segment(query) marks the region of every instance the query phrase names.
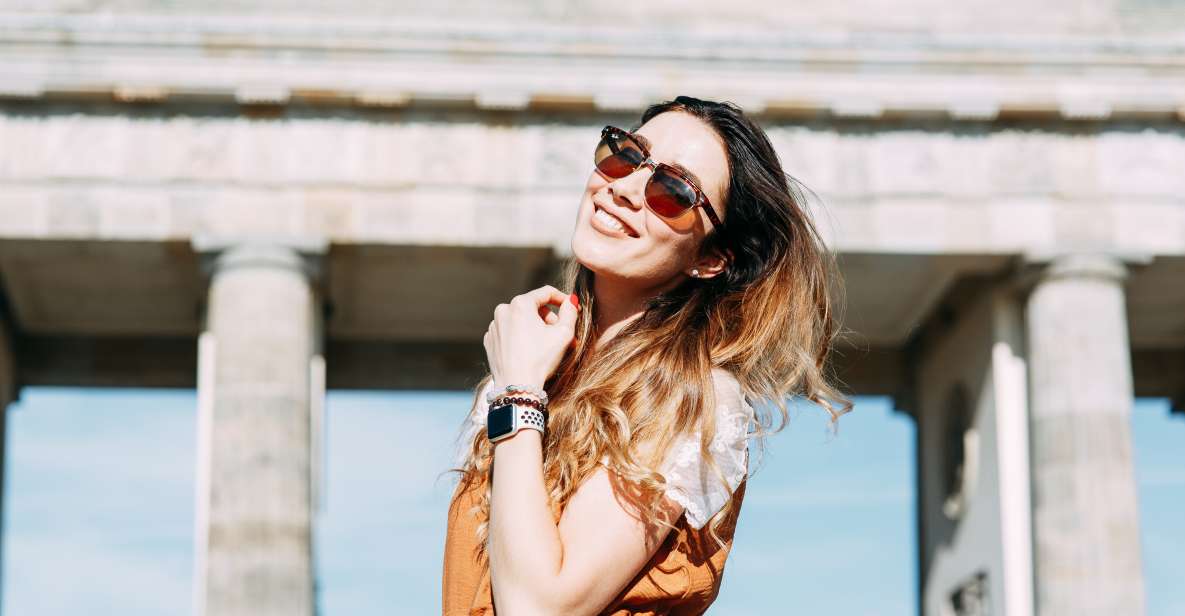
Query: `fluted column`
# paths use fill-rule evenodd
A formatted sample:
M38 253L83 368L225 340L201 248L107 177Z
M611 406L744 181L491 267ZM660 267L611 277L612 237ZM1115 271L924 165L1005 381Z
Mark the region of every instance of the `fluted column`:
M1124 288L1126 269L1121 262L1103 255L1071 255L1059 257L1046 267L1027 300L1026 328L1029 347L1034 549L1037 615L1041 616L1142 615L1145 608L1136 484L1133 465L1131 427L1133 388Z
M196 613L214 616L311 616L315 611L313 559L314 466L312 438L317 419L311 416L319 348L319 304L316 286L320 256L292 246L260 243L240 243L204 249L210 278L205 327L199 346L198 558L195 591Z

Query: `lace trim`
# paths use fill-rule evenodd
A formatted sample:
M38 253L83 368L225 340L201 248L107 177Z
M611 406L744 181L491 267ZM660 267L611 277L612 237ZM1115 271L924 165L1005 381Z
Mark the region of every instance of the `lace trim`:
M734 411L724 404L717 407L720 414L716 433L709 447L727 482L727 486L722 485L699 453L700 431L684 437L671 451L661 470L668 483L663 493L685 507L688 523L696 529L702 528L727 502L733 492L747 474L747 442L751 417L751 407L742 399L742 408Z

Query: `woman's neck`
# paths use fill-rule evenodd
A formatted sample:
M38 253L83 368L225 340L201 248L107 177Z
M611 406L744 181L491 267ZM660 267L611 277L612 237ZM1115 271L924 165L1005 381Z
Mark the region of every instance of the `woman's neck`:
M649 299L662 292L664 289L638 289L622 284L617 280L602 276L593 276L593 292L596 309L594 327L599 333L595 345L598 348L615 336L632 321L641 316Z

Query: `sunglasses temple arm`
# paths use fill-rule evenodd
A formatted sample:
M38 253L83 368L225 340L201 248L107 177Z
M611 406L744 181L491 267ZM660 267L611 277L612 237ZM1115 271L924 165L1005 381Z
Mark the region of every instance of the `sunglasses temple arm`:
M710 204L706 202L702 204L710 221L717 227L723 226Z

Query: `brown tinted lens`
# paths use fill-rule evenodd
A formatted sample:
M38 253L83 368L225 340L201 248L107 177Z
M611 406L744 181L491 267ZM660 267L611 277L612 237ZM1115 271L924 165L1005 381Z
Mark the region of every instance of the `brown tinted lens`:
M696 200L696 193L693 187L681 178L659 168L652 177L646 186L646 201L652 210L661 216L672 218L679 216L695 205Z
M625 177L634 171L644 158L641 151L631 139L610 133L601 139L594 153L594 161L598 169L607 176L614 178Z

